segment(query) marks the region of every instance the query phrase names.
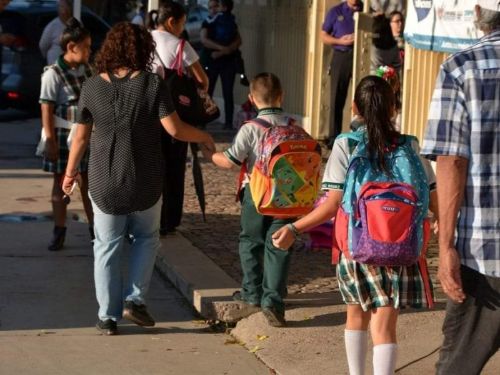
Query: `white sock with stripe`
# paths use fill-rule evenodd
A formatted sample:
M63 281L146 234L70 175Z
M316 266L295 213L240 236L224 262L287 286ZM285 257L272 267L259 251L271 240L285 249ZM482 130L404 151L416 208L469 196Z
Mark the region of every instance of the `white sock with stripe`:
M373 361L374 375L393 375L395 371L396 366L397 354L397 343L390 343L388 344L383 344L377 345L373 347Z
M367 342L367 331L355 330L347 330L347 328L344 332L345 338L345 343L347 358L349 369L350 375L364 375L365 371L365 367L367 350L368 343Z

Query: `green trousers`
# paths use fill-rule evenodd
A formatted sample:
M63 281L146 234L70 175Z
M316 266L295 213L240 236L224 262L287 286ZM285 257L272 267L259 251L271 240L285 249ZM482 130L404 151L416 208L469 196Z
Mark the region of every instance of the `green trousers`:
M243 276L241 293L244 300L250 303L259 304L264 308L274 308L279 312L284 312L284 304L283 299L286 294L287 281L291 252L280 250L273 246L271 237L273 233L294 219L277 219L259 214L256 209L252 200L249 187L245 187L243 194L241 216L241 230L239 238L239 252Z

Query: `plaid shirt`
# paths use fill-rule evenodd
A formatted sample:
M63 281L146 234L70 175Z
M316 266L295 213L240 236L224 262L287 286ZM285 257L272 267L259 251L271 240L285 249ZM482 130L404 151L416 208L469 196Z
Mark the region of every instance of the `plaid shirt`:
M439 155L459 156L468 159L468 170L464 200L461 207L457 227L457 240L456 247L460 254L463 264L488 276L500 277L500 29L485 36L476 44L448 58L441 67L429 112L428 126L421 154L433 160Z
M61 55L56 61L56 63L45 67L45 70L49 69L53 69L65 87L68 97L66 103L60 103L55 105L55 115L72 123L76 123L76 116L78 108L78 102L80 95L81 88L85 80L92 76L93 72L91 66L88 64L84 64L83 74L77 75L71 73L71 68L66 63ZM40 103L49 103L52 101L40 98Z

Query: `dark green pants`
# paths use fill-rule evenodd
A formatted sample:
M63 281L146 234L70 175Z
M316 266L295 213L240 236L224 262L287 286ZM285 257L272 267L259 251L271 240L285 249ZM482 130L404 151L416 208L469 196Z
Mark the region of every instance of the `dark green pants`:
M286 294L286 288L291 252L280 250L273 246L271 237L273 233L286 224L293 221L292 219L277 219L257 213L248 186L243 193L241 216L241 227L239 247L240 260L243 274L242 287L242 298L249 303L260 304L263 308L272 307L280 312L284 312L284 304L283 299Z

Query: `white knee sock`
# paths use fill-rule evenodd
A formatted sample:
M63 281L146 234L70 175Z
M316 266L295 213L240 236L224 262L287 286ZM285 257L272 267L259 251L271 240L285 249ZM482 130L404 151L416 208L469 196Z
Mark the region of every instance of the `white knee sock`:
M377 345L373 347L373 361L374 375L393 375L395 371L397 355L397 344L393 343L383 344Z
M355 330L347 330L347 328L344 332L345 336L345 342L347 357L350 375L364 375L365 371L365 367L367 348L367 331Z

